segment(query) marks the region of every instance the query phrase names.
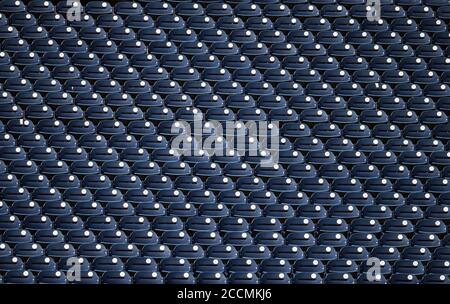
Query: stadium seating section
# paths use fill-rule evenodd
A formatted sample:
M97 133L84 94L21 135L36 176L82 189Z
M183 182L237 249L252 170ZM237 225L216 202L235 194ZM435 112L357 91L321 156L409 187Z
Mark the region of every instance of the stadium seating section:
M144 283L169 284L258 283L263 284L450 283L450 122L450 3L446 0L381 0L381 19L368 18L367 0L241 0L85 2L46 0L0 0L0 283ZM271 166L260 165L268 156L261 150L255 155L228 153L224 155L182 155L170 147L176 135L171 128L174 121L193 123L198 114L206 121L277 121L280 128L279 161ZM379 266L374 279L370 274L373 265Z

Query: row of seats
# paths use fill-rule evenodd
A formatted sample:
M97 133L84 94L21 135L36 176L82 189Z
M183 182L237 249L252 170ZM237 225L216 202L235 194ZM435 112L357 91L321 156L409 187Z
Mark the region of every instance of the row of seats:
M444 111L432 109L426 109L419 115L401 105L399 99L388 98L381 99L381 107L387 107L387 111L373 109L373 99L357 97L349 99L355 107L345 110L343 106L345 101L340 98L320 98L321 110L310 106L297 112L293 109L286 109L278 107L277 103L287 105L281 99L261 98L260 108L254 107L256 103L249 95L235 95L224 102L217 98L219 104L228 104L232 108L241 103L243 108L234 111L227 108L212 107L204 113L196 107L191 107L189 101L186 108L178 109L174 112L167 108L151 107L144 112L136 106L128 105L119 106L114 114L113 108L123 101L128 104L129 95L111 95L111 99L106 101L111 106L90 105L84 110L77 106L68 104L59 106L54 110L50 107L42 104L43 98L37 94L30 100L36 100L36 104L29 104L28 94L19 94L16 102L25 104L24 108L7 102L1 105L2 113L1 118L11 120L7 125L1 124L3 131L7 129L19 135L38 131L46 135L54 135L68 132L77 135L93 134L97 131L109 136L123 134L128 131L137 135L153 135L156 130L165 135L173 135L171 129L173 120L184 120L191 123L196 118L224 122L237 120L246 121L264 121L268 119L286 124L282 130L287 136L298 137L306 137L313 135L320 137L340 137L343 132L352 132L347 136L358 138L370 137L371 133L364 125L385 124L391 123L392 126L379 126L373 130L375 136L383 138L397 138L401 136L400 132L403 128L406 138L429 138L431 128L438 138L448 139L448 118ZM208 132L213 133L218 126L201 126ZM439 107L445 109L450 99L442 99ZM352 124L353 130L339 129L343 124ZM98 121L105 121L96 127L89 120ZM264 112L264 107L273 103L274 107ZM306 123L295 126L294 122L300 119ZM157 128L154 124L149 124L153 119L160 122ZM155 94L148 99L157 100L158 98ZM305 106L302 100L298 100L299 106ZM171 102L178 103L174 95ZM330 113L324 113L324 109L331 109ZM146 95L139 99L144 103ZM212 97L217 95L205 95L202 100L207 96ZM126 129L124 123L130 125ZM444 124L444 126L434 126L438 124ZM310 127L305 124L315 124ZM9 146L7 141L3 146ZM81 96L87 97L91 94Z
M251 196L252 201L233 203L216 202L214 198L206 202L194 203L195 202L185 203L174 202L165 204L153 201L144 202L140 200L130 203L131 199L126 202L119 201L113 202L85 201L71 202L56 200L47 202L37 201L0 202L0 216L4 216L4 222L9 223L8 214L12 213L20 217L44 215L51 217L69 217L73 214L80 217L99 216L103 214L111 216L132 216L136 214L142 216L159 216L170 215L183 218L197 215L219 219L225 216L238 216L251 219L264 215L271 218L286 219L298 216L307 217L316 220L328 217L347 219L351 220L362 216L371 219L389 219L394 215L399 218L409 220L416 220L424 218L444 220L448 220L448 195L440 200L441 204L436 206L436 199L420 194L412 194L408 200L389 194L380 195L379 200L364 200L364 195L354 193L345 196L343 201L336 197L334 193L326 195L316 193L309 202L305 193L289 193L280 196L279 203L275 199L267 200L273 194L266 192L260 192Z
M163 273L193 271L200 273L229 272L229 273L246 272L263 274L264 273L324 273L326 268L331 273L355 273L359 271L366 272L370 267L363 262L343 259L337 259L326 262L310 258L298 259L294 262L283 259L267 259L258 264L256 260L251 258L238 258L223 262L223 260L212 258L199 258L193 263L183 258L163 258L159 260L159 265L154 258L132 257L125 262L118 257L95 257L91 262L84 258L76 258L80 264L81 271L85 271L91 268L97 272L118 271L126 270L130 272L146 271L150 272L159 270ZM408 259L400 259L393 263L383 263L381 272L385 275L396 274L406 274L423 275L426 268L435 274L443 274L448 275L448 261L435 261L427 263ZM48 271L55 271L58 265L52 257L41 256L30 258L26 263L19 257L9 257L1 258L1 266L3 271L23 271L25 265L31 271L35 272ZM69 258L63 258L59 266L64 270L68 270L74 262Z
M52 257L58 258L74 256L78 252L81 256L96 257L111 255L124 258L136 257L141 255L153 258L166 258L172 256L195 259L206 256L223 259L231 259L241 257L260 259L266 259L272 256L271 252L273 248L273 257L282 258L301 259L305 256L322 260L331 260L341 258L361 261L367 259L372 255L391 261L398 259L402 256L427 261L434 259L441 260L449 259L448 236L441 241L435 234L423 233L416 233L410 241L406 234L391 232L384 232L379 241L374 234L361 231L351 233L348 239L341 233L331 232L317 233L317 241L312 234L304 231L287 232L285 241L281 233L252 231L245 232L233 231L224 232L223 239L217 232L199 231L192 233L192 239L186 231L166 231L159 237L155 232L147 230L138 230L131 233L129 239L123 231L111 230L102 232L96 237L92 231L82 230L61 231L48 229L44 230L32 230L9 230L2 238L12 246L2 242L2 256L8 256L14 252L17 256L30 258L47 254ZM35 233L35 239L36 243L32 243L32 237L31 232ZM68 243L64 243L64 236L65 232ZM254 241L251 236L252 232L256 234ZM172 251L168 246L174 247Z
M15 239L22 240L32 239L29 234L22 234L20 227L31 230L51 230L53 227L64 231L80 231L85 227L92 230L114 230L118 228L128 231L132 230L143 231L148 230L152 226L154 230L176 232L174 236L178 238L178 232L185 228L190 231L215 232L218 228L223 232L237 232L236 241L247 242L253 241L245 231L257 232L264 232L259 239L264 242L264 237L269 238L269 242L284 243L283 238L277 233L268 232L345 232L349 231L371 233L388 232L385 236L387 240L394 234L415 232L430 234L442 234L448 232L444 222L435 218L423 219L418 220L413 208L403 208L404 212L414 220L408 220L401 217L402 212L396 212L398 219L387 219L382 226L375 219L386 217L393 214L385 211L388 208L374 208L365 208L362 213L370 216L360 219L353 219L349 226L345 220L338 218L324 218L317 220L317 224L307 218L302 218L308 213L300 214L301 217L292 216L285 219L261 216L257 214L246 214L252 218L251 225L243 218L232 216L226 216L216 223L213 218L204 216L192 216L184 222L179 217L161 215L156 217L151 224L145 217L122 214L119 224L113 217L104 215L90 216L85 222L78 216L59 216L53 221L46 216L36 215L27 216L22 222L15 216L7 215L0 216L0 224L3 230L8 230L5 235L11 232L11 239L5 236L11 243ZM444 208L431 208L437 211L431 214L439 215L439 211L443 214L441 218L448 220L449 215ZM233 208L250 213L257 208ZM315 207L310 213L318 213L324 209ZM397 243L404 244L408 241L400 237ZM158 210L152 209L153 216L157 216ZM93 238L88 235L84 238L90 242ZM212 239L216 242L221 240L216 236ZM186 209L185 216L189 216L190 210ZM182 237L180 241L185 242L190 240ZM340 243L347 241L339 236ZM315 241L307 235L308 242ZM371 242L377 242L376 238L370 238ZM97 210L87 209L93 213Z
M257 1L238 3L233 2L227 3L209 3L205 1L194 3L189 2L185 3L154 1L129 2L125 1L116 3L114 6L107 2L97 1L88 2L85 6L80 6L80 10L88 14L99 15L114 13L122 16L139 15L144 13L153 16L161 16L172 15L189 16L204 15L215 17L235 15L241 17L263 16L272 17L281 17L299 14L303 17L315 16L334 17L342 17L348 14L363 18L367 16L364 0L342 0L314 1L290 0L285 2L277 1ZM432 18L436 14L442 18L448 18L449 10L446 6L447 2L442 0L431 0L423 1L419 0L407 1L382 0L382 4L386 14L394 3L397 3L392 12L388 17L395 18L407 13L411 18L420 19ZM80 3L59 3L55 5L50 1L33 0L26 4L19 0L8 0L1 3L0 8L1 12L10 13L27 12L40 14L52 12L66 13L74 7L78 7ZM342 15L326 15L333 12L333 8ZM353 5L352 9L347 10L347 6ZM316 6L323 6L319 12ZM335 4L341 4L340 8Z
M298 273L291 276L285 273L265 273L260 276L250 273L241 272L231 273L228 280L225 274L220 272L212 273L208 272L204 272L196 276L191 272L173 272L169 273L164 277L160 272L151 272L141 271L131 274L125 271L109 271L102 274L98 274L92 271L83 271L80 275L81 280L76 283L85 284L133 284L212 284L324 284L364 284L376 282L396 284L449 284L449 278L447 275L437 274L427 274L420 279L413 275L399 274L392 275L388 280L383 275L379 275L374 281L368 281L365 274L359 275L356 279L353 274L345 273L330 273L323 277L319 274L313 273ZM7 283L16 284L22 284L26 283L31 284L37 283L46 284L66 284L71 281L61 271L41 271L36 277L28 271L9 271L4 278L0 278Z

